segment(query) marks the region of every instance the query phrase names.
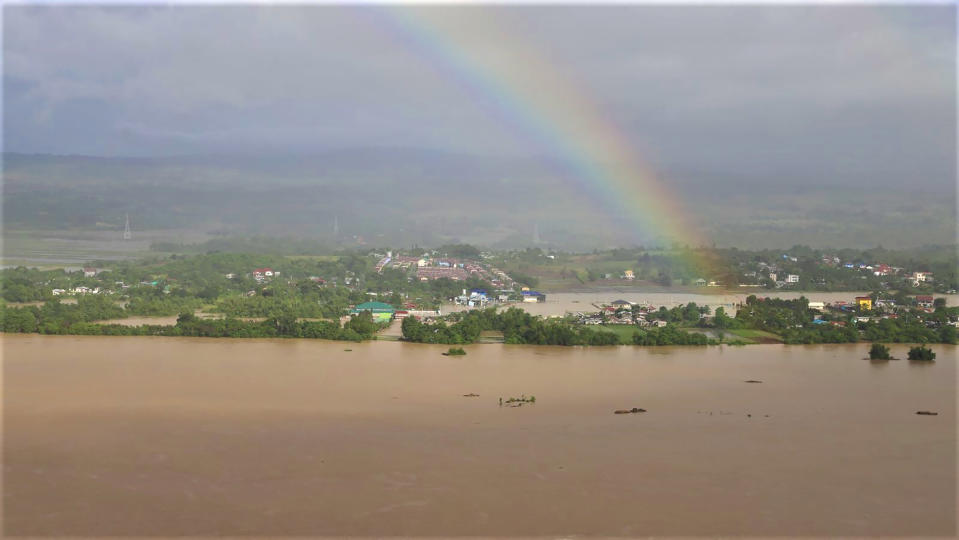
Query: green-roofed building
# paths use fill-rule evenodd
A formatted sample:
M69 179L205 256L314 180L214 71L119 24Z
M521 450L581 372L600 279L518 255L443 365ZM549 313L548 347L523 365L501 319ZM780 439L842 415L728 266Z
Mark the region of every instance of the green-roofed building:
M357 305L351 310L351 314L358 314L366 311L370 311L375 322L385 322L391 320L396 310L391 305L381 302L366 302Z

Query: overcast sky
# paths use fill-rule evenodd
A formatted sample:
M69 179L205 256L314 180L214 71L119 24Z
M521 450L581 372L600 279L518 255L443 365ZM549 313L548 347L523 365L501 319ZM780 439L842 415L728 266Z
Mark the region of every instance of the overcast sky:
M955 181L955 12L953 7L795 7L419 8L397 16L391 9L354 7L4 7L4 142L6 151L114 156L231 153L311 152L346 147L416 147L489 155L549 155L551 146L501 105L514 89L483 72L484 67L515 63L504 70L522 73L529 58L538 58L579 88L654 166L709 175L760 175L789 182L830 178L947 186ZM416 28L432 29L451 38L452 45L438 45Z

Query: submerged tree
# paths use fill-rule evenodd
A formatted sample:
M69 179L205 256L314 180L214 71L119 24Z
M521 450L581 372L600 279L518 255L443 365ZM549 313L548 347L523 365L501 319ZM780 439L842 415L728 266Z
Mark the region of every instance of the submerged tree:
M879 360L887 360L891 359L889 347L879 343L874 343L871 347L869 353L870 359Z
M936 353L923 345L910 348L908 355L908 360L929 361L935 361Z

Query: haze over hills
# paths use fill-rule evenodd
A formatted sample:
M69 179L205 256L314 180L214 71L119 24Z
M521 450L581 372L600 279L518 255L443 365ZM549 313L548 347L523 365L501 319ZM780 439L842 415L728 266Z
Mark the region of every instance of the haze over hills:
M188 230L195 233L311 237L342 245L434 245L459 241L495 247L551 246L574 250L671 243L757 248L790 246L897 247L953 243L956 236L956 6L491 6L180 6L9 6L4 13L4 148L4 214L5 228L119 232L128 212L135 230Z
M217 234L307 237L328 240L331 244L436 245L451 241L465 241L493 247L526 247L534 244L571 250L670 242L656 230L639 230L621 215L622 211L590 198L575 181L541 157L495 157L415 149L357 148L318 153L263 156L232 155L132 158L5 154L3 217L6 230L29 229L122 230L125 213L130 214L136 230L190 228ZM694 172L669 174L669 186L683 202L703 238L717 245L750 248L787 246L802 243L814 246L895 247L952 243L955 232L955 191L930 187L915 189L906 183L875 190L813 180L765 183L756 178L729 177L721 173Z

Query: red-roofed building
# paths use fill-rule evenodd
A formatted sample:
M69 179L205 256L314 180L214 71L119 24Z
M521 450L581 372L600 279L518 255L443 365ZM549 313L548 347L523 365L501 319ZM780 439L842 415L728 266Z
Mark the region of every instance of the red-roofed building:
M880 264L874 268L873 272L875 276L884 276L888 275L892 272L892 268L885 264Z
M917 306L925 308L932 308L934 304L934 300L933 296L929 295L917 295L916 298Z
M262 280L266 278L272 278L275 274L273 270L269 268L259 268L253 270L252 274L255 280Z

